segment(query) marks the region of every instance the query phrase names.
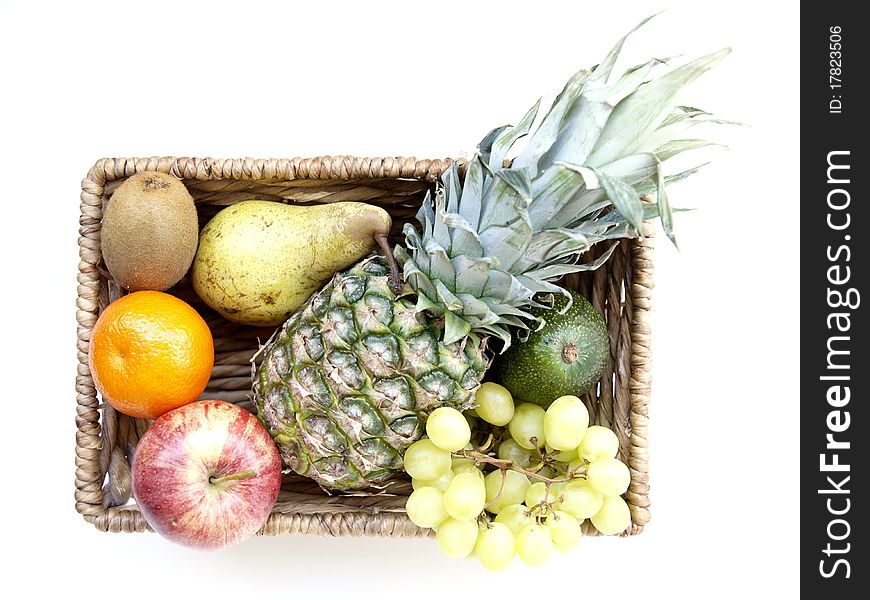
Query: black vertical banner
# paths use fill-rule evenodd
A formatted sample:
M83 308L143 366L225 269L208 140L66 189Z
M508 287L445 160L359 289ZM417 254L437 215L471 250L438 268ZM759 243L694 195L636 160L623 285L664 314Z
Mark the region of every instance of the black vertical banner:
M870 66L870 31L858 13L862 3L818 2L803 3L800 47L801 159L798 177L801 184L801 365L801 587L808 597L845 599L870 597L869 535L866 529L870 507L865 491L869 485L870 425L867 408L870 374L870 334L867 327L870 295L867 285L870 260L870 209L868 149L870 132L865 115L870 109L865 78Z

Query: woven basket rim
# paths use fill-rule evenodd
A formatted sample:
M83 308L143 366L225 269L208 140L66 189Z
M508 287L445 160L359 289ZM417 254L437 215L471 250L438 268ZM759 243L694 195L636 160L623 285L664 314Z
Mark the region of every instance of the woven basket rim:
M102 437L101 409L88 364L90 334L99 312L100 256L99 232L102 213L102 199L106 184L143 171L162 171L186 180L315 180L348 182L379 179L412 179L432 184L451 166L455 159L418 159L414 157L361 157L338 155L307 158L231 158L154 156L150 157L102 158L95 162L81 182L77 311L77 346L78 364L76 381L77 407L75 506L84 519L103 531L142 531L151 529L135 506L103 507L103 479L107 468L101 462ZM634 305L634 318L630 325L630 434L629 466L632 471L632 485L628 493L632 510L632 525L623 535L641 533L649 518L647 434L651 371L649 313L651 306L653 265L654 229L645 223L643 239L629 241L629 259L635 276L626 290ZM260 534L302 533L324 535L376 535L402 537L431 535L431 531L418 528L403 514L374 510L367 512L354 512L311 514L273 512Z
M169 156L133 157L107 157L97 160L91 168L82 184L84 190L86 181L99 185L126 178L138 172L153 170L169 173L181 179L196 180L227 179L244 180L259 180L272 179L290 181L299 180L350 181L365 179L415 179L432 184L455 161L461 166L466 162L462 159L443 158L439 159L418 159L413 156L363 157L348 155L324 155L312 157L275 158L255 158L249 157L229 158Z

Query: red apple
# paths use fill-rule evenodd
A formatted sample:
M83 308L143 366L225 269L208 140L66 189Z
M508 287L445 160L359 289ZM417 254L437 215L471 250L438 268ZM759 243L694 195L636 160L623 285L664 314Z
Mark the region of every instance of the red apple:
M253 414L230 403L203 399L165 413L153 422L137 445L132 463L132 484L133 494L144 517L153 529L171 541L187 546L207 550L220 549L247 539L262 527L274 506L281 484L281 461L279 453L270 436Z

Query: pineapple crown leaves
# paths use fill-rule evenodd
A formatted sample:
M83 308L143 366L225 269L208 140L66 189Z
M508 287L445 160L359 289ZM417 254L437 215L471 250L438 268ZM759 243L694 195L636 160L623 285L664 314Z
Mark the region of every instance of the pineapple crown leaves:
M662 163L670 157L711 144L685 135L690 128L704 122L723 123L700 109L675 104L677 92L723 59L731 50L723 49L652 78L667 61L656 58L627 70L617 81L611 83L611 73L629 32L595 68L573 75L533 132L540 101L514 126L497 127L482 139L474 156L468 161L463 185L456 162L444 173L434 194L428 193L417 214L422 231L407 223L404 229L406 247L396 247L396 257L403 268L404 280L417 295L417 311L426 310L444 317L444 343L453 343L473 332L499 337L505 350L511 343L510 327L524 329L544 323L527 312L530 307L550 308L538 300L554 292L568 296L567 311L571 303L570 296L554 282L566 274L596 269L610 257L617 243L591 262L582 262L583 255L598 242L642 236L642 222L658 216L668 237L676 244L673 232L673 211L668 202L665 186L693 174L696 168L665 176ZM508 154L517 142L528 135L526 144L507 164ZM643 202L640 196L656 193L656 203Z

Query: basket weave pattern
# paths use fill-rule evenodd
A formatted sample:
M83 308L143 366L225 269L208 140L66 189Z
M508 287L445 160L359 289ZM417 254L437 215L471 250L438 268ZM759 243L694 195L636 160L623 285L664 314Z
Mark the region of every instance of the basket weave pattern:
M363 201L386 208L394 218L393 241L399 241L402 224L413 220L421 200L452 161L405 158L365 158L337 156L300 159L120 158L99 160L82 180L77 311L76 509L89 522L102 531L144 531L150 528L131 499L130 461L137 442L149 423L120 414L98 398L88 365L88 350L92 328L101 311L124 292L108 276L100 251L100 229L104 205L119 184L132 174L153 169L180 177L196 201L201 226L224 206L255 197L291 203L321 203L341 201ZM586 394L585 401L590 411L590 422L612 427L620 440L620 458L629 465L632 480L626 496L633 522L626 534L638 534L649 519L647 434L650 385L650 345L649 312L651 308L653 229L645 225L645 239L623 241L606 264L594 272L568 275L561 283L584 294L606 318L611 344L611 361L598 386ZM261 533L268 535L295 533L343 536L375 535L408 537L430 535L430 531L417 528L403 513L405 498L411 489L407 480L388 487L389 494L362 496L324 493L313 481L290 473L284 477L278 500ZM185 279L169 291L197 308L212 330L215 342L215 366L203 398L226 400L254 411L251 399L251 358L274 328L252 328L228 322L201 302ZM583 533L596 534L587 522Z

